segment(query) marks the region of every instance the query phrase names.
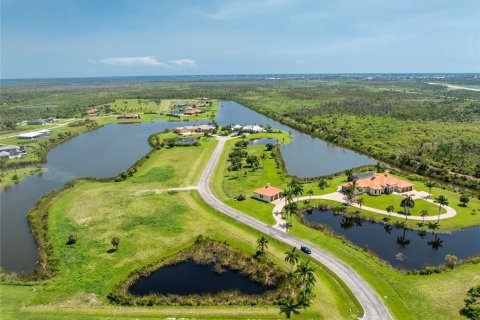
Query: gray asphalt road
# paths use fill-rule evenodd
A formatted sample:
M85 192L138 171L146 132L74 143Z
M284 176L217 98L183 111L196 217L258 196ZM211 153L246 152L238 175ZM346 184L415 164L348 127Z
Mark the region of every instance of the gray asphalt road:
M201 196L210 206L223 213L235 219L280 241L293 247L308 246L312 251L311 257L327 267L339 277L349 287L360 303L364 311L363 319L393 319L386 307L375 292L370 287L355 271L333 256L309 243L267 225L244 213L227 206L214 196L209 186L209 180L220 157L226 141L229 137L218 137L219 141L199 180L198 189Z

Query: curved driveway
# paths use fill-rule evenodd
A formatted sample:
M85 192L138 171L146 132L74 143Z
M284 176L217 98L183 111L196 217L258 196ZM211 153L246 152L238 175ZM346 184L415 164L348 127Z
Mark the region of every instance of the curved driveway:
M215 167L219 159L225 143L230 137L218 137L219 141L199 180L198 189L200 195L211 207L231 217L237 221L241 222L282 242L293 247L307 246L311 248L312 252L311 257L316 260L328 268L333 272L349 287L360 303L364 311L363 319L393 319L386 307L374 291L370 287L355 271L333 256L318 248L313 245L259 221L252 217L244 213L227 206L214 196L209 186L210 177L213 175Z

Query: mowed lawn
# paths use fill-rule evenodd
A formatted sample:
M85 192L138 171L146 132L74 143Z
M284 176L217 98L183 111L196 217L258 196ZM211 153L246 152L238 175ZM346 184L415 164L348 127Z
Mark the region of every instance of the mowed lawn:
M256 252L256 240L261 234L215 211L204 203L196 191L167 192L168 187L190 185L196 181L215 144L213 139L197 147L177 147L155 151L136 175L122 182L105 182L79 181L75 186L60 193L55 199L48 216L50 235L53 241L53 259L58 262L58 273L53 279L24 286L2 284L0 288L1 296L2 318L105 318L150 318L161 317L230 318L277 318L281 316L277 306L172 307L120 307L109 304L106 296L133 271L174 254L193 243L197 235L202 234L221 241L225 241L250 255ZM317 280L315 291L317 295L312 306L293 318L318 319L353 319L362 315L361 308L341 281L322 266L313 263ZM284 260L284 252L290 248L271 239L268 249L270 260L286 270L290 267ZM154 182L155 178L149 178L148 174L158 175L153 169L168 165L172 166L173 173L168 178ZM111 239L116 236L121 240L118 251L109 253ZM77 243L73 245L66 244L70 232L77 236ZM148 182L139 182L137 177L142 177Z
M383 264L378 260L359 248L345 243L341 240L303 225L299 221L295 221L291 234L307 241L329 252L342 260L362 276L366 280L385 302L395 319L460 319L458 311L464 304L463 300L468 289L476 284L480 284L480 264L463 266L452 271L427 276L413 275L408 275ZM227 156L235 141L228 141L219 165L216 169L211 186L218 197L225 203L231 206L267 223L273 223L273 219L269 222L273 206L248 198L244 201L236 201L232 198L241 191L252 191L268 181L273 185L285 188L288 178L282 176L280 170L276 168L273 160L269 159L265 162L265 168L252 172L248 169L243 169L238 175L227 170L228 165ZM340 176L328 180L329 186L322 191L318 186L318 181L304 184L304 196L310 188L316 194L324 194L336 191L339 184L346 181L346 176ZM473 208L478 207L478 199L471 199L468 207L459 212L458 217L441 221L441 229L446 221L457 221L460 226L465 223L479 225L480 221L469 220L467 215ZM434 197L442 194L450 199L450 204L456 209L460 194L434 187L432 191ZM385 215L372 213L362 209L361 214L381 220ZM255 155L264 152L262 147L248 147L247 151ZM326 202L330 205L337 205L341 203L331 201L316 200L311 203ZM415 181L415 190L424 190L424 185ZM416 226L416 222L408 221L408 225ZM432 212L438 214L438 207L432 205L437 209ZM243 171L247 171L247 176L243 175ZM480 218L480 214L471 216ZM374 200L382 197L371 197Z
M226 142L225 148L219 161L217 171L223 173L220 175L216 175L212 181L211 187L214 191L225 203L245 212L253 212L254 217L266 223L271 225L275 223L272 213L274 205L257 200L252 197L254 190L263 187L268 183L273 186L281 188L286 188L286 184L288 180L281 175L281 169L276 167L275 161L270 155L271 151L266 151L265 146L257 146L249 145L246 149L249 155L254 155L258 157L260 161L260 167L254 170L250 167L244 167L239 171L229 171L230 162L227 161L229 152L234 148L234 144L241 139L234 139ZM262 137L274 138L289 140L289 136L285 134L273 134L264 133L247 136L248 139L254 139ZM242 201L235 200L235 197L241 194L245 195L246 199ZM260 159L263 153L267 158L264 160Z
M373 196L367 194L359 196L364 201L363 205L366 206L379 209L384 210L390 205L394 206L394 212L404 214L405 209L399 205L404 198L404 197L397 195L391 194L387 195ZM411 216L412 215L416 216L420 216L422 211L426 210L430 216L438 215L439 211L439 206L426 201L421 199L415 199L414 202L415 203L414 208L411 208L409 212ZM446 212L446 208L441 208L440 210L441 214Z

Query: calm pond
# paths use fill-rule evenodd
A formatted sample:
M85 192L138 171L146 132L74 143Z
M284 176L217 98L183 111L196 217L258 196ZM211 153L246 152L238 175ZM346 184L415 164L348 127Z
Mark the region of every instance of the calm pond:
M220 274L215 271L214 264L201 265L191 261L187 261L175 265L163 267L158 269L148 276L140 278L129 288L129 293L138 296L148 295L153 293L162 294L175 294L179 295L200 294L213 294L226 291L236 290L244 294L261 294L275 288L269 287L265 287L258 283L252 281L238 272L226 269Z
M344 236L356 245L362 248L366 247L387 262L396 267L406 269L420 269L426 266L437 266L445 263L444 257L448 254L452 254L461 259L480 253L480 227L474 227L460 230L449 233L439 233L435 234L430 232L423 234L416 230L403 229L392 226L391 229L380 223L374 223L358 218L347 218L340 214L334 214L331 210L323 211L314 209L312 214L305 214L306 221L328 225L336 234Z
M269 144L274 144L278 143L278 140L273 138L259 138L261 139L256 139L250 140L247 142L251 145L257 146L258 145L265 145L271 143Z

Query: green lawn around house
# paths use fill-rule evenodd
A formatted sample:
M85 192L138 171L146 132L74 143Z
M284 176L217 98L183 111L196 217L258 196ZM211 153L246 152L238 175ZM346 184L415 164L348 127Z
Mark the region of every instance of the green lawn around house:
M290 231L293 235L310 242L334 255L346 263L366 280L385 302L395 319L460 319L458 311L463 305L463 299L466 292L472 285L480 283L480 279L477 275L480 271L480 265L466 265L454 270L428 276L408 275L386 265L375 257L359 248L345 243L341 240L303 225L298 221L294 221L294 228ZM274 206L247 197L246 201L236 201L232 198L240 192L244 192L251 196L250 192L268 182L277 187L285 188L288 180L275 165L274 160L267 158L264 166L254 172L249 168L243 168L238 174L227 170L229 164L226 159L236 140L229 140L226 145L218 166L211 182L212 190L223 202L232 207L248 214L267 223L274 224L270 214ZM346 176L339 176L327 179L329 186L322 190L318 187L318 180L304 184L304 197L309 189L313 190L315 194L324 194L336 191L339 184L346 181ZM479 225L480 221L469 219L466 212L462 211L456 218L444 220L457 221L456 225L468 226ZM449 198L454 207L459 198L460 194L437 188L433 188L432 192L434 196L442 194ZM256 147L248 146L247 150L249 154L260 154L264 152L262 147ZM386 216L369 212L361 209L362 214L380 220ZM477 199L470 199L469 208L478 207L480 204ZM418 182L414 182L416 190L422 190L423 184ZM446 229L453 225L450 221L448 225L442 221L441 228ZM331 205L341 204L333 201L327 202ZM313 200L311 204L315 204L317 200ZM416 222L408 222L415 226ZM357 210L356 207L348 210Z
M367 194L357 197L363 199L364 203L362 204L365 206L374 208L384 210L390 205L394 205L394 212L404 214L404 209L399 205L404 198L403 196L391 194L387 195L373 196ZM422 210L426 210L430 215L438 215L439 210L439 206L436 205L421 199L414 199L415 207L411 208L409 214L415 216L420 216ZM440 210L441 214L446 212L446 208L441 208Z
M216 143L215 139L201 140L200 146L164 148L153 152L136 174L121 182L99 182L80 180L71 188L64 190L54 197L48 215L48 231L53 243L53 260L58 262L58 272L51 280L16 285L4 279L0 287L2 319L75 318L101 319L134 317L139 318L169 317L222 318L250 318L275 319L281 316L277 306L243 306L171 307L167 306L145 307L123 307L109 304L106 296L133 271L172 255L193 243L196 236L202 234L220 241L227 241L231 246L253 255L256 250L256 240L261 234L215 211L204 202L196 191L183 191L167 192L167 188L195 184ZM315 286L316 297L312 306L300 312L294 319L354 319L362 315L362 310L351 293L339 279L321 265L314 263L317 282ZM268 252L269 260L288 271L289 266L284 260L284 252L290 248L270 238ZM106 251L111 248L110 239L115 236L120 237L119 251L112 253ZM77 235L77 242L72 245L65 244L70 233ZM170 167L167 175L160 174L154 169Z

